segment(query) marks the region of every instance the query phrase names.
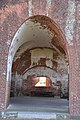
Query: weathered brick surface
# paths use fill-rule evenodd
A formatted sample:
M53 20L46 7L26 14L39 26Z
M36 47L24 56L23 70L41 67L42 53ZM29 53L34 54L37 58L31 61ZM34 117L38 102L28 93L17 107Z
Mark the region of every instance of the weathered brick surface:
M38 14L47 15L59 25L64 34L65 37L66 35L65 30L67 17L69 12L68 11L69 1L72 1L70 0L51 0L51 3L45 1L47 0L32 0L32 3L31 0L23 0L25 1L17 0L5 0L7 1L1 0L0 3L0 111L3 111L5 107L5 103L6 85L6 72L7 59L10 45L15 32L16 32L19 27L30 15L34 15ZM75 6L75 13L71 16L75 16L75 26L74 24L73 29L74 33L72 35L73 42L73 46L67 45L67 49L69 58L69 78L70 82L69 86L70 90L70 114L73 115L80 115L80 26L80 2L79 0L75 0L74 3L76 3ZM72 8L73 10L73 7Z

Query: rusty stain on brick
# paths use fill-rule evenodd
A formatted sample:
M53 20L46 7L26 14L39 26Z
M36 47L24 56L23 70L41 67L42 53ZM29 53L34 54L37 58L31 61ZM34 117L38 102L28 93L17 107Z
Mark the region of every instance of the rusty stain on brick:
M52 39L51 43L63 54L66 55L65 49L63 48L60 42L57 37L57 36L53 38Z
M40 58L40 60L38 60L38 65L46 66L46 58Z
M13 63L13 68L12 66L13 72L14 73L16 73L16 71L20 74L25 71L25 69L29 68L31 64L31 53L29 51L25 51L24 53L19 56L18 57Z

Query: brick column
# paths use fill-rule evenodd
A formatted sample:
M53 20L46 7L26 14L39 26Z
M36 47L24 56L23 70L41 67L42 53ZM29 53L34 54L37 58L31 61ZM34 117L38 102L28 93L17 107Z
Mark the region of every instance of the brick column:
M5 105L5 100L6 86L6 64L5 53L4 55L2 51L0 51L1 52L0 55L0 112L3 111L4 111Z
M70 107L69 105L70 109L70 115L73 116L80 116L80 106L79 108L80 104L80 96L79 98L80 94L80 88L79 84L80 86L79 78L78 69L79 71L78 67L79 65L78 58L78 54L76 50L78 48L74 49L74 46L70 46L69 49L69 94L70 98L69 103Z

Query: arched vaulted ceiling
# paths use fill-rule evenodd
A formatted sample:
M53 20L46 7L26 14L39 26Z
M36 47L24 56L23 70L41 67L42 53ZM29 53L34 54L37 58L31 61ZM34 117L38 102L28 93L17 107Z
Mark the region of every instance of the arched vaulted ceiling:
M7 72L9 72L11 70L12 64L13 59L17 51L19 57L23 52L24 52L29 49L41 47L43 48L45 47L53 49L57 51L61 56L65 56L66 54L66 44L62 33L60 29L53 20L52 20L48 17L41 15L35 15L37 16L33 16L27 19L20 27L14 36L9 50L8 61L8 65L7 70L8 68ZM23 49L18 49L22 46L24 46ZM8 76L7 77L8 79Z
M61 31L59 27L49 18L45 16L40 15L36 15L36 16L31 17L24 22L18 30L15 35L13 39L11 44L10 51L11 55L14 56L19 47L23 45L24 44L26 48L26 50L29 49L37 47L45 47L52 48L56 49L59 53L64 54L66 53L66 45Z

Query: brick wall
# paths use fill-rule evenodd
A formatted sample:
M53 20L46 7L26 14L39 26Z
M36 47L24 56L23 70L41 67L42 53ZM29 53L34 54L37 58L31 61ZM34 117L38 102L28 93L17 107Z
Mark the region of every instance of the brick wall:
M79 67L80 61L80 39L80 34L79 36L80 28L79 30L80 22L80 1L78 0L57 0L47 0L49 1L43 0L30 0L24 1L26 0L20 1L21 0L17 1L16 0L12 1L7 0L5 3L4 0L1 0L0 3L0 111L3 111L5 108L6 104L5 104L7 99L6 92L6 87L8 84L6 80L6 75L7 71L6 71L8 52L9 54L9 48L13 37L15 32L16 32L19 27L26 19L32 15L40 14L49 16L52 20L54 20L61 29L66 39L67 48L69 60L69 78L70 84L69 82L70 94L70 114L75 116L79 116L80 114L80 73L80 65Z

